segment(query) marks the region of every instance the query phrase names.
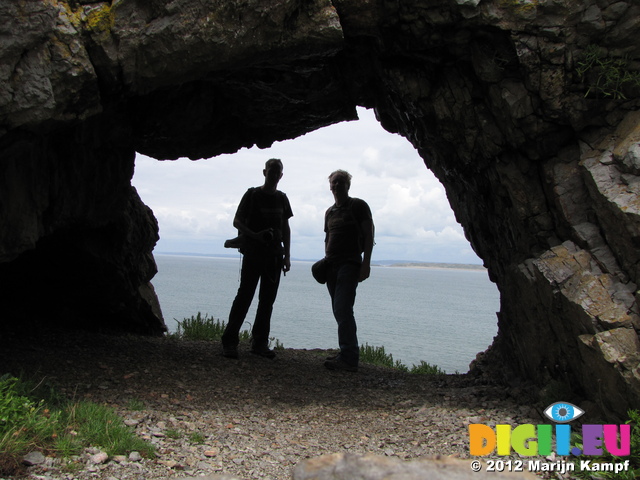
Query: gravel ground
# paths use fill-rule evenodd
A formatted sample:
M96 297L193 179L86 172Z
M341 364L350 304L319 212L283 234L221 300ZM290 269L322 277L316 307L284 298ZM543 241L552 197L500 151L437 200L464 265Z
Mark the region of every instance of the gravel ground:
M357 373L327 371L322 364L329 351L280 349L274 361L258 357L241 348L239 361L221 357L218 344L157 338L78 334L48 335L28 339L16 335L3 338L0 356L0 372L35 374L53 383L59 391L71 398L84 398L112 406L136 433L156 445L157 458L120 457L103 459L96 448L75 459L71 468L52 458L27 470L28 479L154 479L229 473L243 479L290 479L292 467L304 459L334 452L369 453L409 459L439 454L468 458L468 423L540 423L540 416L527 405L518 405L503 387L483 383L467 375L426 376L409 374L364 364Z

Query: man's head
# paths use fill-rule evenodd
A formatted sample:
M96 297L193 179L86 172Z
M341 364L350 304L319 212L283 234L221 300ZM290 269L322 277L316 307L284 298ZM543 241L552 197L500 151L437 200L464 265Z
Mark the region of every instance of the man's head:
M268 160L265 164L265 168L263 171L265 178L265 183L277 184L281 178L283 174L283 162L279 159L273 158Z
M352 176L347 171L343 170L337 170L333 172L329 176L330 189L333 193L337 188L340 189L344 188L345 192L349 192Z
M265 164L265 169L269 169L271 166L275 165L279 165L280 169L283 170L283 164L281 160L276 158L272 158L268 160L267 160Z

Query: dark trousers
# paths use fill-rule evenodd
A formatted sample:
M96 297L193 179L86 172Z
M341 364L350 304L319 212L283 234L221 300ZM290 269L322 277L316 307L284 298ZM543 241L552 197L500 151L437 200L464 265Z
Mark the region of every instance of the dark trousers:
M357 336L357 330L353 308L355 301L360 269L360 265L355 263L331 263L328 269L327 282L327 287L331 297L333 314L338 325L338 338L340 350L340 358L348 364L357 366L359 361L359 348Z
M237 346L239 342L239 333L254 296L258 282L260 282L259 295L259 301L255 319L252 330L252 347L259 347L267 346L269 342L270 322L273 307L277 294L283 262L282 256L260 256L244 255L242 263L240 285L230 311L228 323L222 336L222 344L226 346Z

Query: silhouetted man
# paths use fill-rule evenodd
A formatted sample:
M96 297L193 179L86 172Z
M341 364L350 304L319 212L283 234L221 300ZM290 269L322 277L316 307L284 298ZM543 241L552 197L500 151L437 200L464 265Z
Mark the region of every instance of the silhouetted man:
M276 188L283 174L283 165L280 159L269 159L266 163L263 172L265 178L263 186L248 189L241 200L236 213L233 224L239 231L239 236L243 241L240 250L243 256L240 285L229 315L229 320L222 337L223 356L230 358L238 358L239 332L252 301L259 281L260 282L258 307L252 330L251 352L267 358L275 358L275 352L269 348L269 338L271 315L279 284L281 271L290 271L290 235L289 218L294 216L287 196Z
M359 359L359 349L356 324L353 309L358 283L370 277L371 255L374 243L374 226L371 211L367 203L359 198L352 198L348 195L352 176L344 170L337 170L329 176L330 189L334 196L335 204L325 212L325 261L327 265L327 287L331 297L333 313L338 325L338 336L340 352L336 357L328 358L324 364L326 368L333 370L357 371Z

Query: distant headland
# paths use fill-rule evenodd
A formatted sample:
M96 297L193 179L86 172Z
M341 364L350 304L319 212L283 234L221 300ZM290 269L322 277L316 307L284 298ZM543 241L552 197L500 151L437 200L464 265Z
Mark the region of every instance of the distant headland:
M416 268L439 268L456 269L475 270L486 271L486 269L483 265L471 264L443 263L425 262L400 262L396 263L392 263L387 265L380 265L383 266L395 267Z

